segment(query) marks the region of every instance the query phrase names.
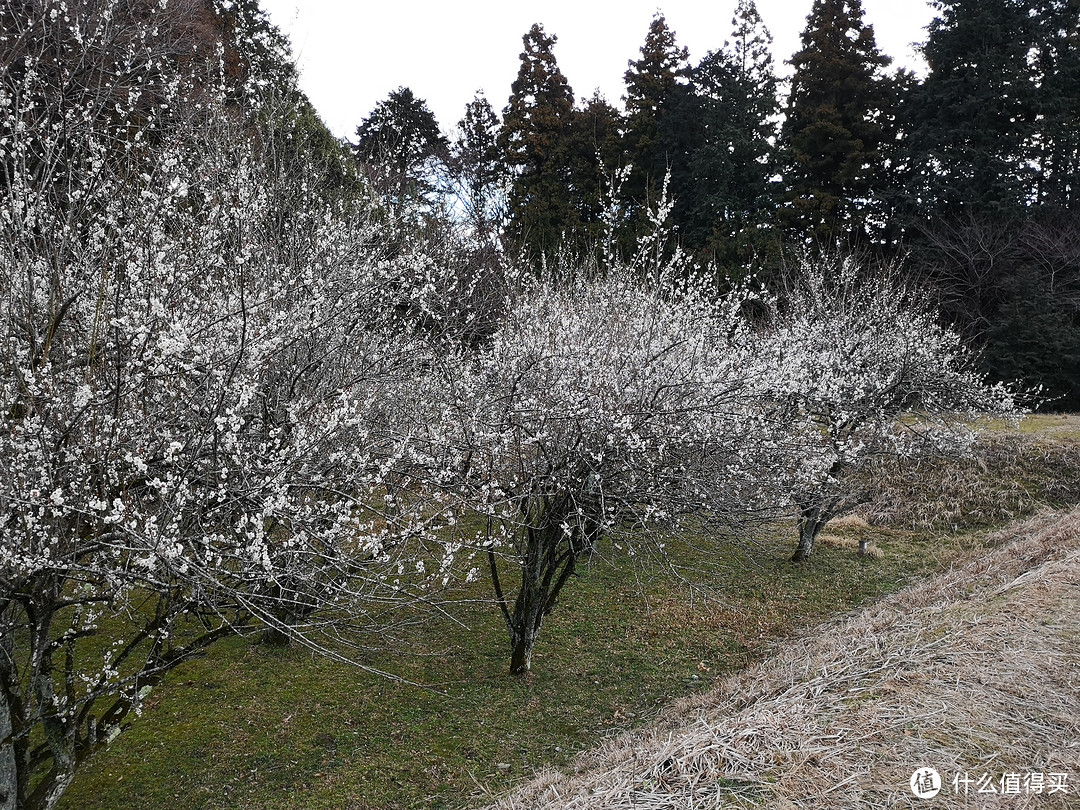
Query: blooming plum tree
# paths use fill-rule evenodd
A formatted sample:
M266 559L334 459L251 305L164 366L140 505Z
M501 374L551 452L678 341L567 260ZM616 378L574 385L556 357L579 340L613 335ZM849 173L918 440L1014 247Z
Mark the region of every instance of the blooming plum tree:
M989 384L976 369L975 358L956 333L942 326L930 301L902 280L895 268L869 274L850 258L804 262L773 307L774 322L762 341L760 359L770 370L760 378L767 381L762 398L776 408L776 416L787 424L795 443L788 475L790 497L798 512L799 541L793 559L800 562L811 555L815 539L826 522L856 505L863 496L857 481L874 459L966 450L974 438L973 421L986 414L1015 419L1021 412L1016 391L1004 384Z
M399 574L435 513L380 509L386 474L404 448L386 428L382 391L409 368L420 345L372 303L401 270L378 253L379 231L372 218L341 210L294 178L288 218L277 216L275 195L289 179L268 176L268 137L251 137L264 115L255 83L229 89L221 74L184 72L155 42L137 3L103 1L30 3L10 10L20 23L4 29L6 52L18 55L0 64L0 523L0 809L53 808L82 761L120 732L147 693L170 669L228 634L270 627L318 647L331 620L373 621L372 605L406 598Z
M553 286L531 285L509 308L500 328L480 352L453 357L416 395L435 469L447 471L441 485L485 524L478 536L459 533L457 543L478 548L486 555L494 593L509 633L512 675L528 674L540 628L581 559L596 550L603 535L618 525L644 529L675 526L681 515L705 511L731 518L744 512L757 440L745 373L747 340L737 308L714 302L691 284L642 282L641 277L617 268L605 277ZM521 574L516 595L508 591L502 568L508 564Z

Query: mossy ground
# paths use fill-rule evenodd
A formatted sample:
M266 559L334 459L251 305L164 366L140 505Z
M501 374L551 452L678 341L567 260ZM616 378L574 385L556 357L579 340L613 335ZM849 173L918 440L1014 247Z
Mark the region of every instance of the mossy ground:
M745 665L793 631L889 591L917 575L936 570L971 546L972 537L849 527L834 532L853 538L866 531L885 555L879 560L859 559L850 549L822 546L807 565L787 563L793 540L792 527L780 527L750 551L730 550L721 566L695 543L673 551L682 561L711 572L708 591L694 591L660 567L613 566L602 559L582 569L545 625L527 681L509 678L506 634L498 611L485 600L482 581L468 596L477 600L454 608L454 618L406 631L393 650L371 657L368 663L428 688L393 681L315 655L300 647L277 649L236 637L177 670L147 700L143 716L86 767L63 800L66 810L141 808L456 808L504 787L542 766L561 764L608 733L646 722L667 701L704 687L711 679Z
M173 672L147 700L143 716L86 765L63 800L65 810L248 808L360 809L459 808L478 803L542 767L561 765L608 734L648 722L666 702L695 691L786 643L791 634L980 552L987 536L979 512L958 531L944 521L916 521L904 516L892 524L922 527L906 531L850 521L834 524L807 564L790 564L795 527L777 526L748 545L719 544L703 532L689 532L671 544L670 552L699 587L693 589L661 565L612 563L604 555L581 567L543 628L528 680L509 678L507 632L482 580L461 593L446 617L401 631L387 648L364 661L412 683L394 681L295 647L282 649L259 645L249 638L232 638ZM892 497L941 511L978 490L997 503L1000 475L974 460L921 470L916 489L896 488ZM1071 421L1025 425L1021 432L1037 431L1055 445L1055 453L1009 453L1008 476L1037 477L1039 493L1075 495L1074 487L1054 488L1071 466ZM882 553L875 559L857 557L853 548L864 537ZM964 497L953 497L951 480L962 478ZM1037 509L1038 498L1022 500Z

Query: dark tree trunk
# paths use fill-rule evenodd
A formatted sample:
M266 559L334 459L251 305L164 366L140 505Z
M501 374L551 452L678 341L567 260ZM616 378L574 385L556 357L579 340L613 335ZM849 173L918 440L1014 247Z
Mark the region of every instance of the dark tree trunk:
M798 525L799 539L796 550L792 558L792 562L800 562L809 558L812 554L816 538L829 519L828 513L820 503L800 506L800 516Z
M260 636L260 642L266 646L285 647L290 645L295 636L288 629L295 626L316 612L313 600L300 590L276 584L270 592L269 597L278 603L273 609L274 623L268 621Z
M9 601L0 611L0 810L18 810L25 786L20 790L19 778L20 774L19 761L25 749L25 744L19 745L14 734L19 725L18 675L15 663L14 636L16 624L14 605Z
M66 716L53 710L52 706L59 706L63 699L56 692L56 684L53 679L53 652L51 638L53 615L51 608L43 611L37 616L37 626L33 630L36 636L33 646L37 648L32 653L33 663L28 674L33 703L41 716L40 722L51 760L51 768L26 798L24 807L28 810L52 810L73 780L78 762L76 757L78 716ZM58 598L57 592L53 597L53 605Z
M531 628L523 621L522 625L514 627L511 631L511 651L510 674L514 676L527 676L531 670L531 660L534 647L539 634L539 627ZM515 614L515 623L518 618Z
M262 632L260 640L260 643L266 646L277 647L286 647L290 645L291 641L291 636L286 632L277 626L266 626Z
M530 672L532 655L544 619L552 610L563 587L575 570L577 559L590 551L589 544L573 534L568 535L562 528L566 521L565 505L546 503L539 509L540 525L523 527L523 544L521 566L522 581L511 611L502 591L495 555L489 551L489 566L497 599L509 633L511 651L510 674L514 676L527 676Z
M18 810L19 789L18 784L18 765L13 733L12 711L4 679L0 677L0 810ZM0 655L4 654L1 650Z
M544 616L548 595L544 582L546 546L551 539L549 528L535 529L530 527L527 531L529 536L526 556L522 570L522 581L509 624L511 647L510 674L516 676L528 675L531 667L531 658Z

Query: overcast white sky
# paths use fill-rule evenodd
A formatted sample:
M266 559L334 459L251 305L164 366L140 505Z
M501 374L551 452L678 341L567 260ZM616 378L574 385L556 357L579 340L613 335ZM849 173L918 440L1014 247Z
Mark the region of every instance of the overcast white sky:
M427 102L445 131L454 127L477 89L482 89L498 113L505 105L518 68L523 36L535 21L558 38L554 55L579 100L597 89L612 103L620 107L627 61L637 58L653 15L661 9L680 44L687 47L694 64L708 51L721 47L730 34L735 0L549 0L529 3L486 0L429 1L418 0L261 0L270 19L290 37L301 72L301 85L330 128L339 136L351 137L360 121L395 88L406 85ZM933 13L926 0L862 0L868 22L874 26L879 47L899 65L921 72L924 66L911 44L923 41ZM795 52L813 0L757 0L758 9L773 36L778 73L787 73L784 61Z

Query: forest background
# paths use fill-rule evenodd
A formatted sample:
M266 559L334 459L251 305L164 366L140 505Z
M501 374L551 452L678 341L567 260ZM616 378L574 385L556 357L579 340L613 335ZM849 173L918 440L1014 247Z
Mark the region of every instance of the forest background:
M548 266L597 249L611 200L618 202L619 238L627 251L653 226L645 213L665 191L674 204L666 224L675 228L681 245L701 263L714 262L724 278L774 277L793 249L840 247L886 262L904 260L906 272L933 291L946 319L980 350L989 375L1046 387L1049 409L1077 408L1078 352L1076 271L1079 239L1073 205L1077 169L1079 85L1075 2L937 2L921 51L928 67L924 76L892 67L857 1L815 2L783 79L771 51L772 38L753 2L738 2L730 30L717 33L717 47L695 64L660 11L628 65L622 99L576 95L558 65L556 35L537 24L525 34L517 77L507 102L478 93L457 122L437 121L425 101L401 86L362 118L348 146L369 179L423 217L466 218L502 248Z
M926 43L927 76L891 71L856 0L817 0L786 84L776 79L765 29L752 0L738 3L729 40L694 66L659 12L627 69L624 105L575 96L555 58L556 39L537 24L525 33L518 74L502 112L478 95L449 132L407 86L397 89L360 120L351 142L333 137L299 88L288 42L253 1L44 0L0 6L0 398L0 808L54 807L85 760L115 740L167 674L235 635L298 642L370 670L363 658L399 624L440 605L433 592L488 576L511 646L511 673L527 675L541 623L581 566L601 557L678 563L669 541L704 520L702 553L721 562L743 524L777 522L800 537L794 560L806 562L825 523L869 499L882 462L969 452L976 421L1013 420L1032 398L1051 410L1076 407L1080 230L1072 204L1078 160L1077 2L940 3Z

